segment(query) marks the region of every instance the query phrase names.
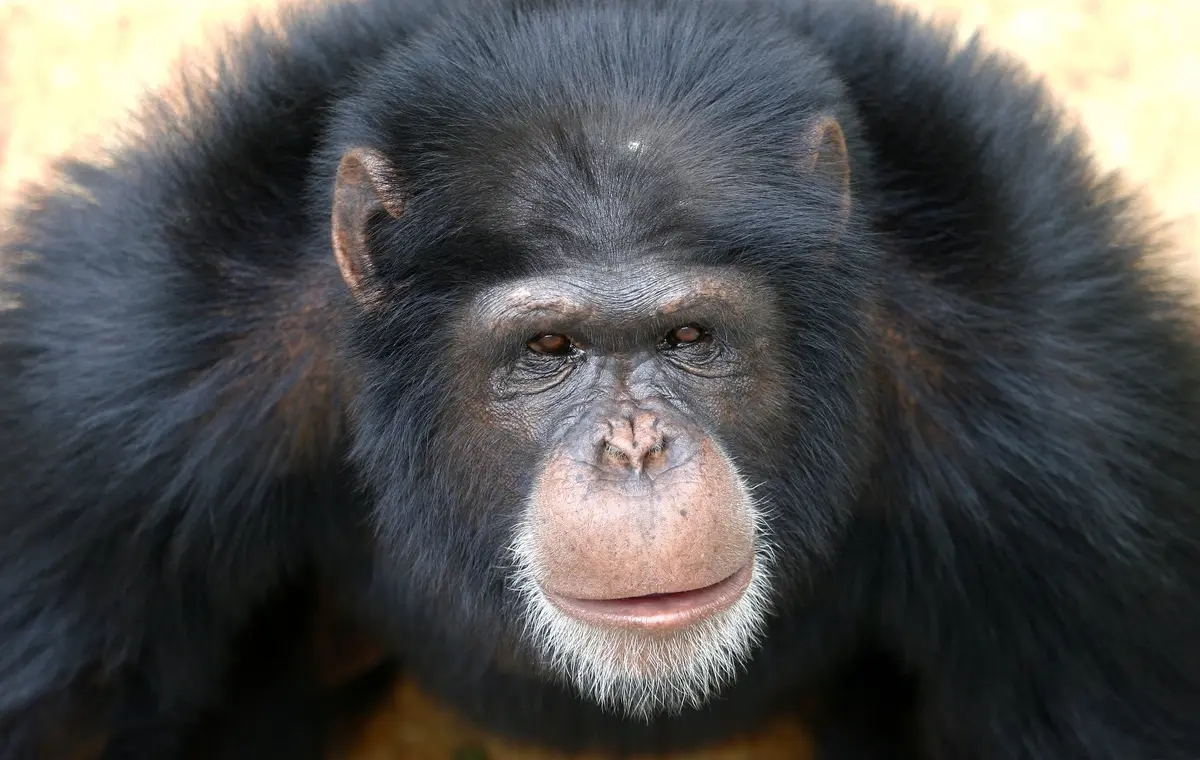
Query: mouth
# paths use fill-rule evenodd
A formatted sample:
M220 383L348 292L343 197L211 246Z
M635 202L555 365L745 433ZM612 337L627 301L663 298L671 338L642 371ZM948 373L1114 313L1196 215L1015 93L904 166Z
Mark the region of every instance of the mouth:
M728 577L710 586L679 592L610 599L578 599L557 594L543 589L547 599L562 612L584 623L607 628L621 628L666 633L686 628L727 609L740 599L749 585L753 571L752 561Z

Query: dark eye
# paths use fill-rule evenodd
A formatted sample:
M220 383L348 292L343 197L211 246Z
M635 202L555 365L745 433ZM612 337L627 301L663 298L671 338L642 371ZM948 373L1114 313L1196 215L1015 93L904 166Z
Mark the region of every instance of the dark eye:
M528 348L537 353L552 356L563 356L569 353L572 346L570 339L561 334L551 334L547 333L533 338L527 344Z
M666 342L673 347L695 343L703 339L707 335L703 328L697 325L688 324L678 327L672 330L666 337Z

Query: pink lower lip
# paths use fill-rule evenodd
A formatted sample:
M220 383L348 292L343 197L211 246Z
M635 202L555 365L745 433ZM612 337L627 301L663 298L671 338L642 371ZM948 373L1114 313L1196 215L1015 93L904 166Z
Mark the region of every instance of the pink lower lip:
M749 563L732 575L710 586L678 593L658 594L626 598L599 600L576 599L546 591L547 598L562 611L574 618L593 625L667 632L684 628L728 608L739 599L747 587L752 576L753 563Z

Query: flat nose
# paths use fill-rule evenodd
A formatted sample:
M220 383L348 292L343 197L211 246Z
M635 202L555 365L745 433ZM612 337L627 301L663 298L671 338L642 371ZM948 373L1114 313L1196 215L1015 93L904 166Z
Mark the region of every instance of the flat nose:
M652 413L640 412L630 415L611 418L607 423L607 429L602 442L604 464L640 473L665 460L666 440L661 429L659 417Z

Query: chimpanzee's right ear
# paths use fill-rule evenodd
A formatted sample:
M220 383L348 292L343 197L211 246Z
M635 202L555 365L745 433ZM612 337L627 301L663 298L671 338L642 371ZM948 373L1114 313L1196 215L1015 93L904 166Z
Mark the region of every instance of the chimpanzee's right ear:
M335 181L332 215L332 243L336 259L343 278L356 300L365 304L372 303L374 292L373 281L376 269L371 257L368 236L370 221L382 211L397 219L403 214L405 206L395 169L387 159L375 150L354 147L346 152L340 160Z

